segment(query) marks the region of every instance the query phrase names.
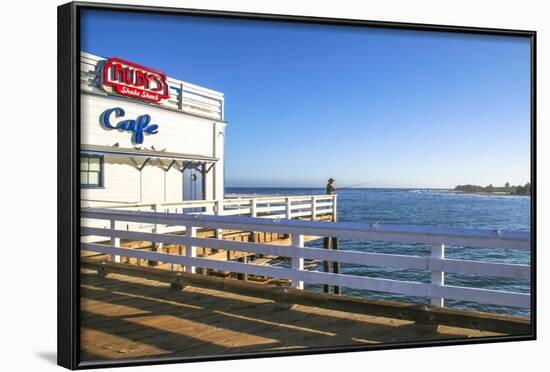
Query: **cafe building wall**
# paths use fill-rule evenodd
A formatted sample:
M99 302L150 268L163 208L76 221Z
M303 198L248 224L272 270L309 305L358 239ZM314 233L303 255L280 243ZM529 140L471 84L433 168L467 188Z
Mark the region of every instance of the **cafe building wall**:
M81 57L81 197L83 204L94 205L105 203L156 203L182 200L211 199L222 199L224 191L224 140L226 123L223 118L224 97L222 93L171 78L166 78L165 97L157 102L126 96L106 84L105 67L111 60L82 52ZM135 129L141 125L142 139ZM124 83L129 89L134 88L129 84Z

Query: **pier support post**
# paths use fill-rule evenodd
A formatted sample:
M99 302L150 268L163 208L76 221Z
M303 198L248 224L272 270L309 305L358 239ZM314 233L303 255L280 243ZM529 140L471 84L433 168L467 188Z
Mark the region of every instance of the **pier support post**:
M332 195L332 218L333 222L337 222L338 221L337 206L337 195Z
M440 287L444 285L444 271L431 271L431 285ZM431 257L434 258L443 259L445 256L444 251L445 253L445 248L444 244L434 244L431 248ZM436 297L431 298L431 305L438 307L444 307L444 298Z
M110 245L113 247L120 247L120 238L117 238L113 236L110 239ZM118 255L113 255L112 254L111 259L113 262L120 263L122 258ZM110 222L110 229L112 230L116 230L116 220L111 219Z
M331 249L335 250L339 250L339 241L337 237L332 237ZM339 274L340 272L340 262L334 262L332 263L333 269L333 273L335 274ZM340 286L334 286L333 288L334 294L338 294L337 295L341 294L341 290Z
M339 250L339 240L337 237L328 238L330 239L329 249ZM333 222L338 222L338 217L336 207L337 209L337 202L336 204L337 196L333 194ZM333 269L333 273L338 274L340 273L340 262L334 262L332 263ZM340 286L334 286L333 288L334 294L341 294L341 290Z
M198 228L187 225L186 227L185 236L185 248L186 250L185 255L188 257L196 257L196 255L197 247L192 245L191 241L187 238L192 238L196 237L196 233L197 229ZM196 272L196 267L191 265L186 265L185 268L185 272L195 274Z
M300 248L304 248L304 235L298 234L291 234L291 245L293 248L295 253L293 255L291 261L293 271L297 272L304 270L304 260L299 253ZM303 289L303 281L292 279L292 286L297 289Z
M329 237L324 237L323 240L323 247L326 249L331 249L332 241L333 240ZM330 262L328 261L323 261L323 270L326 274L330 272ZM323 287L324 293L330 293L330 285L324 283Z
M324 248L326 249L333 250L331 249L338 250L339 248L339 242L338 238L334 237L323 237ZM323 271L327 273L331 273L331 266L332 268L332 272L336 274L340 273L340 263L338 262L323 261ZM341 294L341 288L338 286L333 286L333 294ZM331 293L330 286L326 284L323 284L324 293Z

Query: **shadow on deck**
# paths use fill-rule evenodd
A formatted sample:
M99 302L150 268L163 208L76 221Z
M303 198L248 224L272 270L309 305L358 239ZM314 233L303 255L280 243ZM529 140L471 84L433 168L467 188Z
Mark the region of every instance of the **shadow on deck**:
M249 352L358 345L411 341L493 336L508 334L521 335L530 333L530 321L520 318L436 308L430 309L416 305L325 294L235 280L189 274L133 265L102 262L83 258L81 274L81 362L153 357L187 357L224 355Z

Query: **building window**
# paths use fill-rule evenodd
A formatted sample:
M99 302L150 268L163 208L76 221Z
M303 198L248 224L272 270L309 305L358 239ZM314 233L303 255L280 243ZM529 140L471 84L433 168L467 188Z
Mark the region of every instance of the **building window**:
M93 155L81 154L80 169L80 183L81 187L88 188L96 188L103 187L103 156L97 155Z

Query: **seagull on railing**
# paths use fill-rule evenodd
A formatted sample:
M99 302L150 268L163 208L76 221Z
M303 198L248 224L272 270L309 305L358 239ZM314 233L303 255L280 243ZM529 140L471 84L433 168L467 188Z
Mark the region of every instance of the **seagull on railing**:
M111 146L114 147L119 147L119 145L120 147L119 142L118 142L113 145Z

